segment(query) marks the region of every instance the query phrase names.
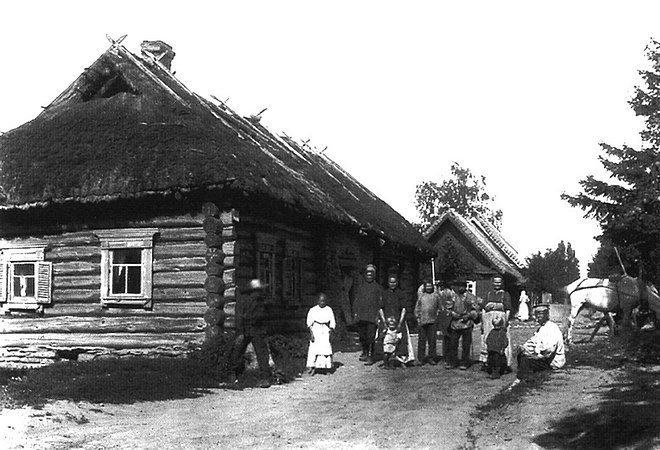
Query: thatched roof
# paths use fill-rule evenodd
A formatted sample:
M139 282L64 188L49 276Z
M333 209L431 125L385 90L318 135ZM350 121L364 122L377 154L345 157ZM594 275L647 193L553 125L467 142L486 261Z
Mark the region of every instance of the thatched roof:
M210 189L224 185L247 194L265 196L310 216L372 232L387 241L427 251L431 248L410 223L326 156L298 144L291 138L271 132L255 118L243 118L220 102L212 102L197 95L184 86L158 57L146 52L138 57L121 45L113 44L35 119L0 137L0 209L27 209L47 206L53 203L98 202L195 189Z
M467 217L452 210L447 210L424 232L424 236L433 244L439 242L442 225L448 222L454 225L495 268L502 273L508 274L523 283L525 279L521 272L525 266L519 254L514 248L492 224L484 218L479 216Z

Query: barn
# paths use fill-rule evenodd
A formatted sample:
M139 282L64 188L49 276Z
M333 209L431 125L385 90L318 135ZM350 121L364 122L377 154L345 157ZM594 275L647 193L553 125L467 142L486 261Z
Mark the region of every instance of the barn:
M232 306L250 278L259 277L269 284L267 303L270 330L284 333L304 327L303 318L320 290L327 292L337 312L347 305L351 286L358 282L365 263L376 263L382 283L389 272L400 275L402 287L413 293L419 281L420 265L429 261L434 249L412 225L329 158L283 134L269 131L257 116L243 117L218 100L211 101L192 92L174 76L171 65L175 52L163 41L144 41L138 55L115 42L33 120L0 136L0 334L0 365L42 365L65 358L82 360L106 356L139 355L183 356L232 324Z
M503 276L504 282L504 287L510 294L515 303L525 282L525 278L522 272L525 266L522 259L512 245L508 242L497 228L484 218L477 215L470 217L461 214L453 210L447 210L424 232L424 236L436 250L435 267L440 268L448 263L442 259L450 258L452 263L461 262L462 275L468 277L472 292L483 299L491 287L492 278L497 275Z

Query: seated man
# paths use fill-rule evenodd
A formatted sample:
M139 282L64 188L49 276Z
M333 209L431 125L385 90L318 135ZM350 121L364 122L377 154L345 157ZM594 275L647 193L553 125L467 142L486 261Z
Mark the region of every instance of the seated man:
M520 380L525 380L529 378L532 373L546 370L559 369L563 367L565 363L565 358L563 336L561 331L555 323L549 320L549 305L545 304L540 304L535 307L534 314L536 320L540 326L536 333L527 341L518 348L517 353L518 368L517 377Z

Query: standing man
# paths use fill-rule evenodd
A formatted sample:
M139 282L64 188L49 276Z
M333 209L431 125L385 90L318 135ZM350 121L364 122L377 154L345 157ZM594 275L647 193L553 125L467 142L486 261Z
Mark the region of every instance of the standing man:
M354 317L357 327L359 338L362 348L362 353L358 360L365 361L368 366L375 363L374 355L378 316L380 307L382 303L383 291L382 287L375 281L376 275L376 267L372 264L368 264L365 269L364 282L357 286L353 307Z
M446 368L450 369L458 366L461 370L465 370L469 367L472 342L472 335L474 324L480 317L479 313L478 298L466 290L467 282L463 279L458 279L451 282L452 290L453 306L451 312L451 320L449 328L449 354L447 358ZM460 362L458 358L458 353L459 341L462 341L462 349Z
M436 351L437 329L437 322L441 304L441 300L440 295L431 281L425 280L424 284L420 287L414 313L418 326L418 347L417 364L421 365L428 363L435 366L437 355ZM426 354L426 345L428 342L428 354Z
M402 337L398 343L395 351L393 352L400 362L406 364L414 360L414 354L406 321L406 309L407 297L405 293L399 286L399 281L397 275L390 275L388 278L388 288L383 291L382 304L379 311L379 315L382 325L381 332L384 337L387 328L388 320L393 316L396 320L396 330L402 333Z
M566 361L565 356L563 336L559 327L553 322L549 320L549 305L543 304L535 306L534 317L540 326L535 334L527 341L519 347L516 353L518 362L517 380L525 380L529 378L532 373L547 370L555 370L563 367Z
M510 342L509 326L510 314L512 306L512 301L509 293L503 290L503 277L497 276L492 279L492 290L487 293L482 315L481 328L481 338L480 361L483 363L482 370L486 370L488 357L486 339L493 326L493 319L501 317L504 321L504 326L506 330L507 342L507 346L505 351L507 362L507 367L505 372L510 373L512 370L512 354Z
M266 339L264 296L268 285L257 279L252 279L244 290L245 296L240 296L236 304L235 314L236 338L228 359L229 368L233 373L234 382L243 369L244 365L243 356L249 343L252 342L255 351L260 372L265 376L270 377L269 358L269 352Z

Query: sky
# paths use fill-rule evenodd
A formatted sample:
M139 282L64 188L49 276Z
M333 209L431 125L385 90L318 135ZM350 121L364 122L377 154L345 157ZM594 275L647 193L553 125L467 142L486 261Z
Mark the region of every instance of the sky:
M636 86L642 83L637 71L648 66L644 51L651 38L660 39L660 2L406 1L250 1L212 2L128 1L98 2L61 0L5 2L0 6L0 132L6 132L34 118L110 45L105 34L115 39L127 35L122 45L137 54L142 40L164 40L177 52L171 68L185 85L205 98L213 95L244 116L264 111L261 122L274 131L281 131L322 151L410 221L419 221L413 203L416 186L425 181L443 182L453 161L486 179L486 188L503 214L502 233L523 258L557 247L559 241L570 242L584 272L597 248L598 224L559 198L562 193L580 193L579 181L590 174L607 179L598 160L601 143L639 147L643 121L635 116L628 103Z

